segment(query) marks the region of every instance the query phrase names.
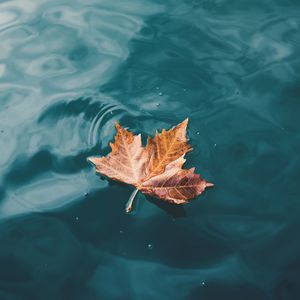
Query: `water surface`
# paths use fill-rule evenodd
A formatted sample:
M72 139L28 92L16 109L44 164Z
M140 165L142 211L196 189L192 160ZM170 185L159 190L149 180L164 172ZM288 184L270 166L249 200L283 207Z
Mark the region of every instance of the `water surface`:
M299 184L300 174L300 120L300 75L299 0L242 1L238 0L169 0L165 1L151 0L81 0L71 1L16 0L0 2L0 267L0 300L108 300L112 299L237 300L295 300L300 298ZM123 208L132 191L132 187L109 182L96 176L94 170L86 161L87 156L108 153L108 144L114 136L114 122L118 121L135 132L153 135L156 128L169 128L186 118L190 118L189 137L194 150L188 157L188 166L195 166L199 173L217 186L188 205L174 207L140 195L135 215L126 215Z

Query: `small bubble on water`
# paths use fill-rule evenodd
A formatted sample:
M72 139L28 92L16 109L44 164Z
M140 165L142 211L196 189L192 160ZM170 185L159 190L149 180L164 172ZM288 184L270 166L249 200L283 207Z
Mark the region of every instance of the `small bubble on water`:
M76 215L75 220L78 221L79 219L78 215L77 217Z
M159 107L160 105L160 103L156 103L156 107Z
M161 88L158 86L157 85L156 90L159 90Z
M119 233L122 234L125 232L122 230L120 230Z
M159 92L158 95L161 96L164 94L161 92Z
M113 113L113 111L110 111L111 116Z
M186 90L188 89L183 89L184 92L188 91Z
M218 145L215 143L214 146L215 147Z
M147 246L148 249L151 250L153 249L153 246L150 242Z
M205 286L206 284L205 280L204 282L203 280L201 283L202 286Z
M200 135L200 132L198 131L195 133L198 135Z
M90 194L88 192L85 192L84 196L86 197Z

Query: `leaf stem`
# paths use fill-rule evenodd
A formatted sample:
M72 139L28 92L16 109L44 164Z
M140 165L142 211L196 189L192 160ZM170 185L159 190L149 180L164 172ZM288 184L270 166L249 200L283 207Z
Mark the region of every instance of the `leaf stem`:
M134 205L134 201L139 191L138 189L135 189L132 193L126 205L126 213L130 213L133 209Z

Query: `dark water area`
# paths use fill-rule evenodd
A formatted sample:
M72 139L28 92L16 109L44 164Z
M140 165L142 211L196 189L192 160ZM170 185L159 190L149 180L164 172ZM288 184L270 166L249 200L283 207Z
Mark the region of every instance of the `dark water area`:
M242 1L238 0L130 0L82 0L70 1L17 0L0 2L0 270L0 300L150 300L154 299L191 300L300 300L300 194L299 190L300 170L300 67L300 2L295 0ZM215 183L215 187L186 206L173 206L139 194L135 214L125 214L124 207L132 191L130 186L110 182L95 175L95 170L85 161L88 156L109 153L108 144L115 134L114 125L115 120L137 133L153 135L156 129L169 128L186 118L190 118L188 135L195 151L188 155L188 166L195 166L204 178Z

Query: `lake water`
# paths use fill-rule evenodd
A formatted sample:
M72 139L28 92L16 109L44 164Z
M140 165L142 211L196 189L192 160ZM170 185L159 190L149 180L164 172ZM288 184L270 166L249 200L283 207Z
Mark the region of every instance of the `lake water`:
M169 300L295 300L300 299L300 194L299 190L300 168L300 58L300 2L296 0L165 0L86 0L66 1L26 0L2 1L0 5L0 267L0 300ZM95 170L85 161L88 156L109 153L108 143L113 139L115 121L145 136L154 134L156 129L169 128L186 118L190 118L188 135L194 150L188 157L188 166L195 166L204 178L215 183L215 187L186 206L173 206L139 194L135 213L129 215L124 212L125 205L133 189L129 186L110 182L95 175Z

